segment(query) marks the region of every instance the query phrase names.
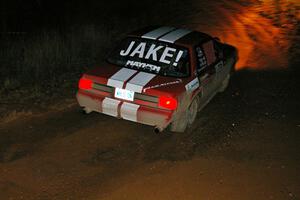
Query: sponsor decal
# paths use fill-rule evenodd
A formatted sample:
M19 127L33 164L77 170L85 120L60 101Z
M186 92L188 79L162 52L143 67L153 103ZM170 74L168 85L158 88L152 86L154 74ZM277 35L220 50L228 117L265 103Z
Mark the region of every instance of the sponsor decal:
M179 61L182 56L184 52L175 48L164 46L157 44L151 44L149 48L149 44L146 43L148 42L141 42L131 41L127 48L120 51L120 56L124 56L141 59L158 62L163 64L174 65L172 66L177 66ZM126 66L129 66L139 68L145 68L153 70L159 73L160 67L153 65L141 62L136 62L131 60L127 60Z
M182 83L182 80L180 79L175 80L177 81L168 82L155 85L147 87L143 89L143 92L145 92L149 89L152 89L162 87L168 86L176 84Z
M128 66L132 68L142 69L146 70L150 72L154 72L158 73L160 71L160 67L155 65L145 63L141 62L128 60L125 65L125 66L129 67Z
M191 92L198 88L199 88L200 85L199 82L198 78L193 79L190 83L189 81L188 85L187 83L185 87L188 92Z
M216 72L220 72L223 68L223 61L221 61L215 65Z
M200 47L196 47L196 52L198 63L197 69L198 73L200 72L207 66L207 62L204 54L201 48Z

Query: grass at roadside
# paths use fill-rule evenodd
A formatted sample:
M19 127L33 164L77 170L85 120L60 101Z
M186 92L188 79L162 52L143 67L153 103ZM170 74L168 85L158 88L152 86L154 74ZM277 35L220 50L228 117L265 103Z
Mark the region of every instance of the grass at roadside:
M50 102L57 102L60 100L68 98L74 98L75 92L77 88L77 82L81 74L91 66L102 61L117 40L121 38L129 32L138 28L150 25L159 24L171 24L169 21L177 15L176 9L180 8L184 4L178 0L167 2L156 2L146 1L142 3L136 0L120 3L112 2L104 5L100 2L94 2L98 7L93 8L96 13L93 19L88 16L89 12L83 9L92 9L82 7L83 11L87 16L79 17L64 25L60 25L49 27L45 26L33 31L15 33L0 33L0 118L11 113L25 112L35 110L48 110ZM79 18L81 21L75 21ZM146 8L145 12L142 8Z
M1 35L0 50L0 58L1 62L0 69L0 118L10 116L9 118L14 118L16 113L30 113L39 110L47 110L50 104L61 101L68 98L74 98L78 80L82 72L86 70L92 65L103 59L108 49L112 45L115 34L112 30L108 35L108 30L92 25L86 25L79 28L71 27L67 32L60 33L57 31L45 31L37 33L29 33L5 35Z

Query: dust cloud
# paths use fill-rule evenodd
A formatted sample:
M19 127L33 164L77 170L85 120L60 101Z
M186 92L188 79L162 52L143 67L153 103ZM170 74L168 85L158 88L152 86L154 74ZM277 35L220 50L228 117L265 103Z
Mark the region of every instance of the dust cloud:
M256 70L283 69L288 67L289 53L289 49L296 33L296 25L300 18L299 11L299 2L295 1L279 0L273 0L257 1L253 0L246 3L241 2L239 3L235 3L231 1L222 1L217 4L211 5L199 5L201 8L206 6L207 10L205 11L206 19L201 13L202 10L200 8L198 15L194 15L194 19L190 20L191 22L188 26L196 29L200 31L207 32L219 38L224 42L236 46L239 51L239 60L236 66L237 70L246 68Z

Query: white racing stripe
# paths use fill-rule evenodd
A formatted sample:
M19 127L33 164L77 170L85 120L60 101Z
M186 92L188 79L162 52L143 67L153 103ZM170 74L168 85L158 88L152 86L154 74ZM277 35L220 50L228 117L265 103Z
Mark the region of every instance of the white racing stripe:
M124 102L121 107L121 117L128 120L136 122L137 120L137 112L140 106L140 105Z
M143 35L142 38L152 39L154 40L171 31L175 29L174 27L160 27L160 28L153 30Z
M144 72L139 72L137 75L126 84L126 89L129 90L139 93L141 93L143 89L143 87L149 83L149 82L157 75Z
M176 30L171 32L167 34L160 38L158 39L161 41L172 43L173 43L177 40L183 37L193 31L185 29L178 29Z
M116 117L118 116L118 107L121 102L121 101L114 99L113 99L106 97L102 102L102 112L105 114Z
M126 68L123 68L121 69L112 76L108 81L107 85L114 87L122 88L124 84L124 82L130 78L130 77L138 71Z

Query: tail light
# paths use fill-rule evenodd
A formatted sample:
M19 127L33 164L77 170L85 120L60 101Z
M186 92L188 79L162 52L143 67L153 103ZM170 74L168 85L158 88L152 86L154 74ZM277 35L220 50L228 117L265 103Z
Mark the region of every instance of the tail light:
M175 98L162 96L159 99L159 106L165 108L172 110L175 110L177 107L177 100Z
M83 78L82 77L79 81L79 84L78 85L80 89L82 89L87 90L92 89L92 84L93 82L91 80Z

